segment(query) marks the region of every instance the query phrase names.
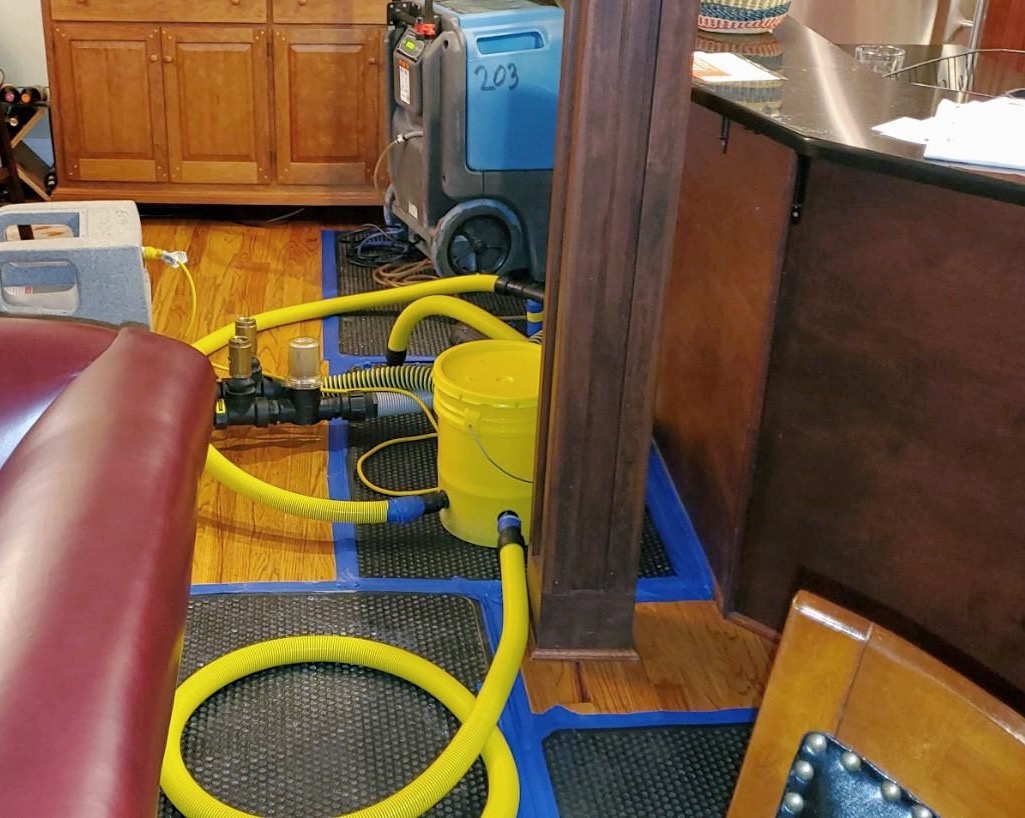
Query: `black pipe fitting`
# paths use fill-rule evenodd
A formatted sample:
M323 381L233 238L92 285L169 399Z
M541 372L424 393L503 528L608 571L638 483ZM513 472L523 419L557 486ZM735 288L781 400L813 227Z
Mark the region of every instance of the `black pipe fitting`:
M320 419L320 406L322 393L318 387L313 389L298 389L290 390L289 398L294 411L294 416L291 420L292 423L305 426L315 425Z
M386 352L386 366L396 366L401 365L406 362L407 350L395 350L388 348Z
M251 388L243 394L237 393L238 381L248 382L252 379L236 379L230 383L224 382L220 398L216 403L214 415L214 427L220 429L236 426L255 426L260 428L285 423L306 426L339 418L349 421L360 422L377 417L377 400L372 394L357 392L340 396L324 396L320 389L298 390L285 389L281 397L265 397L257 395Z
M544 290L543 286L529 281L518 280L503 276L496 281L494 290L496 294L500 294L516 296L528 300L532 300L540 302L544 302Z
M398 0L388 3L387 10L387 24L390 26L413 26L418 22L419 16L419 9L416 4L407 0Z
M526 544L522 532L522 525L520 517L514 511L506 511L498 516L498 540L497 544L500 549L505 546L515 544L526 549Z
M287 391L284 381L264 374L259 359L254 356L252 362L251 377L243 379L227 379L219 380L217 386L217 398L224 398L229 395L250 394L249 383L253 384L251 393L261 397L274 398L281 398Z
M449 507L449 499L447 495L444 491L440 491L422 495L422 499L424 503L424 514L430 514L437 513Z

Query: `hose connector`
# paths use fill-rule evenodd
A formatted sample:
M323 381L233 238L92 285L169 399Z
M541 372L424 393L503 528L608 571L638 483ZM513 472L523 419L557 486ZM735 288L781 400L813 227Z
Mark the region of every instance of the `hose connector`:
M525 299L544 303L544 287L534 282L519 280L504 276L500 276L495 282L494 293L515 296Z
M450 502L447 494L443 490L422 495L424 503L424 514L430 514L437 513L449 507Z
M447 495L443 492L439 491L422 495L394 497L388 501L387 523L408 523L419 519L426 514L436 513L447 507L449 503Z
M249 339L251 344L252 354L255 358L258 354L257 336L258 338L257 325L255 318L244 316L240 316L235 319L235 335L244 337Z
M387 366L398 366L404 364L406 360L407 352L406 350L396 350L388 348L386 352L386 362Z
M497 544L500 549L507 545L516 545L525 548L526 544L522 532L522 523L520 518L514 511L504 511L499 515L497 523L498 533L498 542Z
M320 371L320 356L319 343L316 339L308 337L296 337L289 342L289 366L286 384L289 389L296 390L309 390L320 389L322 382Z
M229 340L229 378L236 380L250 379L252 373L253 350L251 340L243 335L236 335Z

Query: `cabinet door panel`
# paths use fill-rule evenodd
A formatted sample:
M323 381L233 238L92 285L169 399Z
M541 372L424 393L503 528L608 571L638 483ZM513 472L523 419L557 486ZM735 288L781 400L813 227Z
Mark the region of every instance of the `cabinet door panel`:
M131 21L180 23L185 22L200 22L261 23L267 20L267 0L51 0L51 12L53 20L80 21Z
M53 29L56 103L61 120L66 168L62 169L70 179L78 181L157 182L167 180L167 150L160 54L159 29L149 25L87 23L58 25Z
M383 28L378 26L357 26L345 28L277 28L274 37L275 117L277 143L277 180L286 184L368 185L380 149L382 80L381 63Z
M387 20L386 5L379 0L273 0L274 20L279 23L324 24L364 24L381 25Z
M171 179L175 182L236 184L269 183L270 152L269 145L269 90L266 30L253 28L180 26L163 28L163 59L167 102L168 134Z

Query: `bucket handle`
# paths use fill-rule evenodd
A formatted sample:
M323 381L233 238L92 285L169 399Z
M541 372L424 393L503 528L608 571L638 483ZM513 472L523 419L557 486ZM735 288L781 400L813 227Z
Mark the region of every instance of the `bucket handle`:
M476 444L484 458L495 468L507 477L522 483L533 485L533 480L520 477L510 472L504 468L493 459L484 447L483 443L472 429L468 427L469 434Z
M465 426L466 430L477 446L483 456L493 467L506 476L516 481L530 485L534 483L533 479L526 479L518 476L507 470L494 460L487 451L483 443L478 436L475 427L481 417L481 413L474 409L469 408L464 412Z

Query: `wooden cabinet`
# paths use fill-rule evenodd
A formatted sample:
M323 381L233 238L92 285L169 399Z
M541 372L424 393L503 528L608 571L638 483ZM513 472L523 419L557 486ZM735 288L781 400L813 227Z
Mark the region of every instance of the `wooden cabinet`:
M64 160L59 163L59 174L71 182L162 182L168 180L163 78L160 56L159 28L142 24L62 24L54 28L54 69L51 73L51 85L62 92L54 95L55 111L54 128L59 121Z
M130 198L143 202L273 204L369 204L377 202L371 176L382 145L384 3L372 0L76 0L43 0L53 100L55 150L60 181L55 199Z
M277 100L288 100L288 105L277 105L275 123L278 149L277 180L284 184L316 184L355 185L370 180L379 149L381 44L374 27L358 26L349 28L321 28L291 27L279 28L274 35L275 96Z
M268 55L265 29L225 27L181 26L163 28L163 60L171 180L177 183L261 184L270 181L270 167Z

